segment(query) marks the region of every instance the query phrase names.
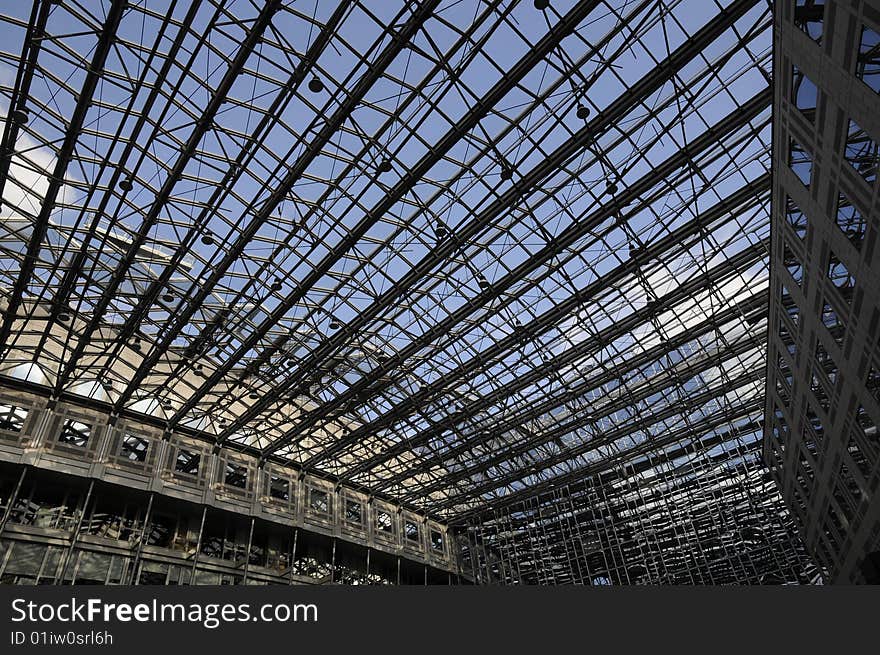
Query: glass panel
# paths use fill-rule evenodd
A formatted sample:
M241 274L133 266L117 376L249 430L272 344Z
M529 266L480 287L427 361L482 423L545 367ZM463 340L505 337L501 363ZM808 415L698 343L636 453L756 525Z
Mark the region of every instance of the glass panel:
M794 13L794 23L812 39L821 44L822 36L825 4L823 0L797 0Z
M199 453L180 448L178 451L175 467L175 472L193 475L197 475L199 471L201 456Z
M876 178L878 163L878 144L854 121L850 119L844 154L845 160L872 186Z
M880 34L868 26L863 26L860 42L856 68L856 76L867 84L870 88L876 92L880 92Z
M87 444L91 435L91 428L86 424L74 419L66 419L58 439L59 443L84 448Z
M24 423L28 415L28 410L14 405L4 404L0 403L0 430L4 430L14 432L21 432L24 426Z
M828 274L828 278L841 293L846 300L850 300L855 282L854 278L845 266L832 251L829 256Z
M815 84L796 66L792 66L792 80L791 101L803 114L810 122L814 122L818 98L818 90Z
M315 489L311 489L310 494L310 507L314 512L321 513L329 513L329 494L323 490Z
M351 523L361 524L363 521L363 511L361 502L349 499L346 499L345 506L345 520Z
M377 510L376 515L376 526L377 530L387 533L393 533L393 519L391 514L383 510Z
M785 213L786 221L793 229L799 238L804 239L806 235L807 225L807 219L805 215L790 197L786 196L786 209Z
M786 268L794 280L798 285L802 285L803 281L804 268L794 251L788 244L783 244L783 262Z
M813 161L811 155L799 144L794 139L790 139L789 159L789 163L794 173L806 187L810 186L812 175Z
M836 217L836 223L853 245L860 250L865 235L866 227L866 221L862 215L848 200L841 192L838 197Z
M271 497L279 500L288 501L290 496L289 493L289 480L278 476L271 476L270 479L269 491Z
M226 485L238 488L245 488L247 483L247 467L242 465L227 462L225 469L225 476L224 481Z
M149 446L149 442L146 438L129 433L123 435L121 446L121 456L126 459L136 462L145 462Z

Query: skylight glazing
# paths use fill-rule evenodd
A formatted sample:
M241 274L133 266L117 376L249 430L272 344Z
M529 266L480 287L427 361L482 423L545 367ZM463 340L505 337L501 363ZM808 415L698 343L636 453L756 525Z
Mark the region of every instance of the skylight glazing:
M215 442L253 451L392 496L447 520L470 519L507 501L717 434L760 417L764 379L769 217L771 15L767 2L682 0L550 2L427 0L423 2L84 2L65 0L4 6L0 83L4 160L0 235L1 379L89 401ZM701 453L742 471L745 486L758 465L760 429L756 426Z

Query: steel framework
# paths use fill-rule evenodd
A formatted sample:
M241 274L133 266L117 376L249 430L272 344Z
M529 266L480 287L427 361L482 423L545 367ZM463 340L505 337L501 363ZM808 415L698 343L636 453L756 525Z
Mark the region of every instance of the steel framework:
M777 492L764 476L761 443L767 331L771 107L771 7L761 0L535 0L315 1L39 0L4 7L0 23L0 112L4 117L0 162L0 385L105 412L111 425L123 419L157 427L167 441L179 435L256 458L259 467L284 466L389 501L457 529L462 559L477 582L807 582L815 574Z

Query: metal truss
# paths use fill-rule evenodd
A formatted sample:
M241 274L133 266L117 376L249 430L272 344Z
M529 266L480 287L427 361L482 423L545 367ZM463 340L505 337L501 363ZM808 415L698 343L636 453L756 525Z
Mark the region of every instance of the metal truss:
M35 0L31 8L13 3L0 18L0 112L4 117L0 170L0 383L90 405L275 461L403 502L408 507L462 528L477 579L535 582L803 580L808 567L774 488L765 482L758 457L765 363L770 176L771 12L765 2L676 0L307 2L192 0ZM770 515L778 549L726 538L732 520L758 524ZM666 536L644 541L639 532L660 522ZM602 530L588 537L593 514L606 511ZM625 575L639 560L644 575Z

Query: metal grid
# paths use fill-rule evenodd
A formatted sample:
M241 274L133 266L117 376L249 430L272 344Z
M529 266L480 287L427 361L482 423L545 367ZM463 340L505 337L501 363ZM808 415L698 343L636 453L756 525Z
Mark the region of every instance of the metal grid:
M0 222L0 373L6 383L89 403L179 432L283 462L395 499L447 522L475 524L525 498L644 462L673 486L712 469L701 484L720 489L729 483L778 508L774 490L758 483L765 355L770 179L770 8L757 0L554 1L294 2L62 2L6 7L2 23L3 203ZM714 527L699 527L695 540L715 539Z

